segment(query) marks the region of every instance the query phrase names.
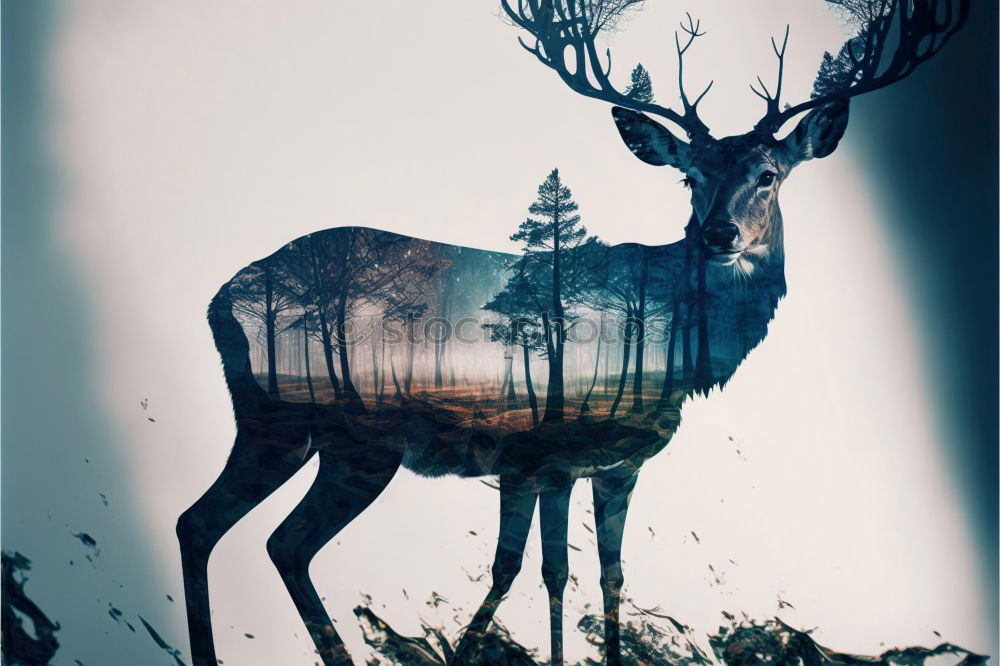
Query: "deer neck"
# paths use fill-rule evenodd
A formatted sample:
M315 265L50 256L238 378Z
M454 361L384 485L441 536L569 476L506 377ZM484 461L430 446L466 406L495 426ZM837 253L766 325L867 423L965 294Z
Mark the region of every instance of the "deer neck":
M765 338L779 302L785 295L783 231L780 211L776 209L766 230L759 241L759 250L746 252L741 264L723 266L706 261L704 274L696 269L691 270L690 290L692 311L698 327L705 326L708 345L711 350L711 386L723 386L750 352ZM700 251L693 253L698 256L702 247L698 222L692 217L687 240ZM701 391L710 387L702 386Z

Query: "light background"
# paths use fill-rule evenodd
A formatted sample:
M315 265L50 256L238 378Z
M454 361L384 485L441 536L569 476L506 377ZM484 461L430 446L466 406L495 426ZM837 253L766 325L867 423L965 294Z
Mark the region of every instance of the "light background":
M23 308L37 334L4 340L4 545L37 561L29 592L63 624L61 663L135 663L152 655L149 640L115 625L106 614L108 602L152 620L169 642L187 651L174 521L222 469L233 434L228 398L203 312L214 291L239 268L307 232L339 225L367 225L456 244L504 251L545 173L557 165L576 196L587 228L608 241L677 241L690 210L677 172L644 166L622 146L604 104L575 96L520 48L492 4L436 0L422 3L149 3L91 0L53 6L50 47L36 59L48 93L37 129L51 153L50 186L37 193L51 222L36 242L76 291L62 300L40 296L29 254L8 262L12 231L4 224L5 306L14 280L15 298L33 296L36 309ZM643 608L657 607L704 633L714 630L724 610L765 617L776 612L778 596L795 605L780 616L838 650L875 653L890 645L950 641L996 655L994 567L948 450L955 435L927 362L930 342L888 219L897 214L865 152L871 137L853 127L835 156L803 165L782 188L789 291L766 338L723 393L691 403L676 441L642 471L623 548L628 593ZM470 581L491 559L497 525L497 494L475 480L424 480L402 471L379 501L314 560L312 575L359 664L365 651L351 610L367 592L382 615L404 634L418 631L418 618L439 619L424 603L434 590L449 600L439 618L467 621L487 587ZM717 2L697 6L709 34L690 50L686 70L689 90L716 79L701 113L717 136L746 131L762 111L747 82L774 76L768 37L792 25L785 90L792 102L807 96L820 55L846 38L837 19L816 2ZM217 646L227 663L310 663L311 646L264 550L264 540L304 491L314 472L307 468L238 526L219 545L210 566ZM612 43L620 82L639 59L651 70L659 102L675 101L672 29L685 8L676 2L651 2ZM498 615L520 641L548 648L536 526L523 571ZM573 495L571 569L582 585L568 595L567 625L574 625L585 603L599 604L596 552L582 523L590 489L581 482ZM74 531L92 532L102 550L97 566L81 568ZM58 385L54 401L10 414L9 399ZM77 322L68 334L80 354L45 346L46 329ZM571 632L566 651L571 660L590 653L580 634ZM12 453L11 432L38 445Z

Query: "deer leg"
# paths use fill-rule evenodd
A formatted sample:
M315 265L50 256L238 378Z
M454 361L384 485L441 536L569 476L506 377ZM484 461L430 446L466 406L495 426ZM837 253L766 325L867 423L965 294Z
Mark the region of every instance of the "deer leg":
M207 569L210 554L221 537L247 513L291 477L304 463L301 457L270 455L273 448L256 446L238 433L234 449L221 474L207 491L187 510L178 519L176 531L180 545L185 596L192 661L194 666L217 666L211 622Z
M365 444L363 451L357 445L351 449L338 448L334 451L320 453L320 466L316 479L302 500L267 540L267 549L325 666L351 666L353 662L335 629L309 576L310 563L321 548L376 499L389 483L398 469L402 456L401 452L379 447L375 444Z
M452 664L474 664L476 644L486 632L499 604L510 588L521 567L523 554L538 495L534 489L521 487L501 479L500 502L500 524L498 544L491 572L492 576L491 588L457 646Z
M572 485L560 489L541 493L539 497L539 510L543 559L542 566L542 576L549 594L551 638L551 666L561 666L563 662L563 595L568 577L567 539L569 504Z
M621 546L629 501L637 479L636 475L609 475L593 478L593 491L596 531L601 570L600 582L604 600L605 632L605 650L607 666L621 666L621 652L619 610L623 580L621 561Z

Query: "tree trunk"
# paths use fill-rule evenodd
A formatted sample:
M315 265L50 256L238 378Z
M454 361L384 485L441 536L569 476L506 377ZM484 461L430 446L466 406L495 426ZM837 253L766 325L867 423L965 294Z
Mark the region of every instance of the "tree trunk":
M452 287L452 280L445 274L445 286L442 291L440 319L442 323L442 329L438 335L439 339L432 340L434 347L434 360L435 364L434 375L434 388L439 389L443 388L443 364L445 353L445 346L451 333L450 327L445 324L448 320L450 312L450 303Z
M562 376L562 360L557 342L553 342L553 324L550 320L547 313L542 313L543 327L546 341L549 375L546 396L546 403L543 421L562 421L564 413L564 398ZM560 326L562 322L557 322L555 326Z
M691 341L691 331L693 323L693 295L691 287L692 242L690 229L685 239L684 282L683 280L684 312L682 338L682 384L686 387L691 386L694 375L694 368Z
M434 343L434 388L439 389L443 388L443 383L442 364L444 352L444 346L443 341L436 341Z
M415 339L414 332L415 316L407 315L407 360L406 373L404 377L404 393L407 398L412 397L411 387L412 388L413 373L415 350Z
M677 336L679 329L679 314L680 310L679 301L675 292L673 300L671 324L666 357L664 382L659 400L658 407L662 408L668 406L674 389L674 378L675 350L677 343Z
M270 267L265 265L264 271L265 285L265 322L266 342L268 361L268 396L276 400L280 398L277 378L275 333L276 315L274 311L273 286L273 281Z
M501 385L500 396L500 404L504 406L506 410L512 410L516 409L516 394L514 389L513 368L513 354L504 354L505 364L504 377Z
M595 360L593 378L589 388L586 393L580 411L580 416L591 412L589 401L591 395L596 385L600 364L602 343L604 331L604 318L602 315L599 333Z
M449 379L448 382L450 387L455 387L456 385L455 367L454 352L453 348L450 346L445 348L445 356Z
M610 412L610 418L614 418L625 389L627 381L627 374L630 357L633 331L633 318L631 309L629 309L627 315L624 336L622 369L616 394Z
M373 335L371 339L371 351L372 373L372 391L373 397L377 397L378 393L378 386L379 368L377 358L376 345L376 341Z
M395 370L393 357L390 355L390 360L391 376L395 391L393 398L396 401L400 403L404 402L404 396L399 383Z
M630 412L640 414L644 411L643 396L643 373L646 329L645 325L646 291L648 280L648 258L643 250L642 261L639 284L639 300L636 315L636 349L633 391L633 403Z
M378 383L376 391L378 404L382 402L384 398L385 382L385 351L386 345L383 331L381 334L381 338L380 367L380 371L378 375Z
M611 375L610 366L611 348L604 354L604 387L603 385L604 398L606 399L610 393L611 389Z
M304 367L307 385L311 403L315 403L315 393L311 375L309 342L307 321L307 317L304 313L302 321L303 336L304 358Z
M708 392L714 382L710 349L710 338L708 328L707 305L708 296L707 291L706 266L706 258L704 250L698 252L698 348L694 376L695 388L704 394Z
M557 209L553 214L552 293L553 319L545 325L547 340L552 332L551 327L555 326L555 340L549 360L549 374L544 421L562 421L564 417L564 391L563 368L564 330L564 311L561 299L561 234L559 214Z
M323 345L326 364L329 376L334 393L335 399L339 401L343 399L343 395L340 384L335 372L333 358L331 333L329 323L322 308L318 310L320 321L320 329Z
M508 381L509 377L507 367L505 361L504 368L499 387L497 402L497 413L503 412L505 408L504 401L504 396L507 390Z
M348 351L348 343L346 335L346 295L342 293L338 299L336 327L337 343L340 364L344 395L348 402L361 403L361 398L355 387L351 378L350 365Z
M530 355L528 345L522 345L526 388L528 396L529 405L531 409L533 426L539 423L537 398L533 387L530 370Z

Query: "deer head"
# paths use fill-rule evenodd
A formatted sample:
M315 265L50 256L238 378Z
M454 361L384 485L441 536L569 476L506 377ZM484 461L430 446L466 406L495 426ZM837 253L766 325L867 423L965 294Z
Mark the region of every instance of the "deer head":
M761 263L782 259L782 221L777 202L778 189L793 168L804 161L829 155L835 150L847 127L849 99L899 81L940 50L967 19L970 0L826 0L839 8L859 32L846 42L836 57L826 53L809 100L781 108L782 81L789 28L780 46L771 38L778 69L773 95L760 76L750 89L766 103L765 113L753 129L745 134L715 139L697 113L698 105L712 87L711 81L692 102L684 90L683 57L696 38L706 34L690 15L674 35L678 60L679 111L618 91L610 81L611 52L606 50L606 64L599 58L596 40L601 30L613 29L625 12L638 7L643 0L518 0L516 11L507 0L500 0L508 19L534 36L534 44L519 43L578 93L613 103L612 115L625 144L642 161L655 166L671 166L684 173L683 183L691 190L692 218L708 261L749 274ZM793 131L780 140L775 136L790 119L805 113ZM680 127L686 134L686 141L649 116L659 116Z

